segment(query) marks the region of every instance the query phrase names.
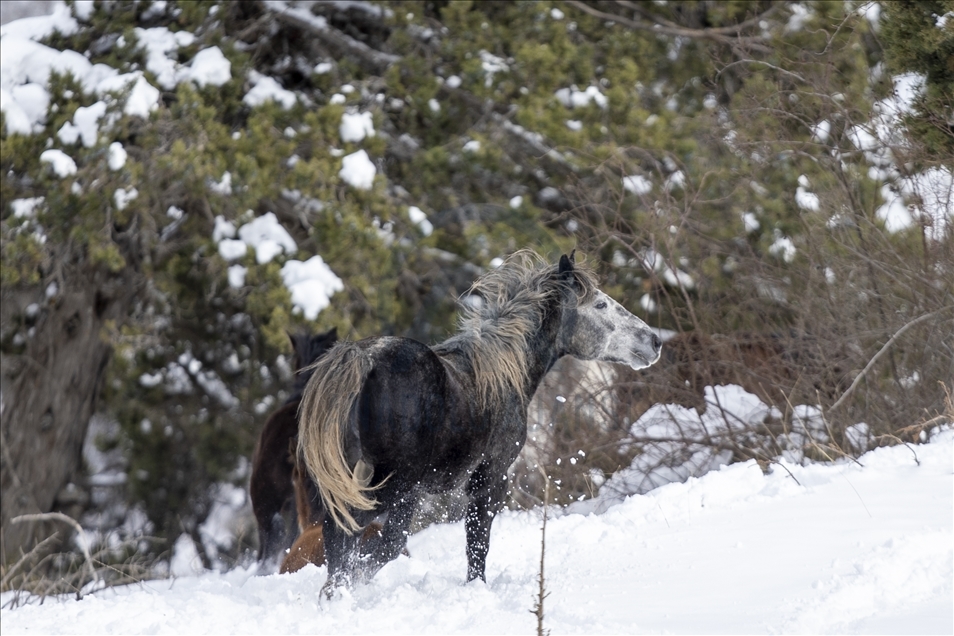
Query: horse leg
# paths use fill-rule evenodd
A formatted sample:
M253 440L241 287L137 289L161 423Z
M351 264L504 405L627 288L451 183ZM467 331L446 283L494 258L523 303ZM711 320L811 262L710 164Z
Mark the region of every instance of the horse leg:
M482 465L473 473L466 488L470 496L465 522L467 545L468 571L467 582L479 578L486 582L485 573L486 556L488 552L491 526L495 516L502 507L506 491L506 472L501 473L490 470L486 465Z
M359 568L363 580L368 581L385 565L396 558L405 549L409 533L409 529L416 506L416 498L408 493L389 509L386 522L380 532L365 537L361 542Z
M331 598L336 588L343 586L351 588L353 581L358 555L358 545L361 535L357 533L352 535L338 526L331 515L325 515L323 522L323 533L325 557L328 568L328 579L321 590L327 598Z

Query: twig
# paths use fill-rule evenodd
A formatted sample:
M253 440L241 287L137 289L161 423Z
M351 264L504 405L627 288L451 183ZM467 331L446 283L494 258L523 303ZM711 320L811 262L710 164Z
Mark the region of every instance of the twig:
M0 581L0 589L5 590L12 580L14 575L19 571L21 567L42 550L57 539L58 533L54 533L40 542L32 548L29 552L25 554L5 573Z
M306 9L290 6L285 0L268 0L263 3L266 9L276 15L278 19L292 26L303 29L313 34L330 46L354 55L365 67L374 72L382 72L401 57L378 51L334 28L322 17L314 15Z
M828 409L829 413L837 409L850 396L873 366L906 331L910 328L946 310L954 309L954 306L949 306L923 315L910 321L898 330L882 347L871 359L866 366L856 377L850 386L834 404Z
M885 438L893 440L908 447L912 453L915 461L918 466L920 466L920 462L918 457L914 449L909 443L893 434L883 434L874 439L883 439Z
M541 551L538 582L539 586L537 600L534 609L529 611L537 617L537 636L548 636L550 632L543 627L544 611L544 599L550 594L545 591L544 565L545 557L545 539L549 494L549 488L550 480L543 467L540 467L540 471L544 478L545 486L543 513L543 521L541 533Z
M672 23L664 24L655 20L652 24L638 21L616 14L607 13L599 10L578 0L567 0L567 4L597 18L614 22L627 27L633 29L674 36L696 39L706 39L725 44L746 43L751 45L764 39L759 36L741 36L737 27L731 28L731 32L736 35L737 39L724 34L718 29L692 29L679 26Z
M56 512L21 515L12 519L10 523L15 523L33 521L60 521L66 523L74 528L80 535L79 544L84 556L84 561L89 570L92 581L98 583L99 579L94 566L87 543L82 535L84 531L81 525L76 521L70 517L62 513ZM77 600L81 600L82 596L81 591L83 585L79 585L77 591Z

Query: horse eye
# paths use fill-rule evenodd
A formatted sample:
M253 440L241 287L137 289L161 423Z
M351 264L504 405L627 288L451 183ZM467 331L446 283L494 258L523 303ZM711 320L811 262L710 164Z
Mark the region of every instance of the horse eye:
M604 301L599 301L595 306L596 309L604 309L607 307L607 303Z

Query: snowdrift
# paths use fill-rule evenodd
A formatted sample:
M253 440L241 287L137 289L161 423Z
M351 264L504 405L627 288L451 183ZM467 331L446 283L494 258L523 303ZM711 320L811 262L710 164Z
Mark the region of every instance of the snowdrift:
M853 461L824 465L785 464L764 475L755 462L737 464L621 500L599 514L563 514L549 520L547 530L545 627L556 633L763 633L951 633L954 629L954 487L954 430L936 431L929 444L876 449ZM503 513L494 525L486 582L466 584L463 524L433 526L410 538L410 557L401 557L384 568L373 581L331 601L319 600L326 569L310 566L293 575L255 576L254 568L150 582L93 592L80 601L61 597L2 611L3 633L175 633L532 633L536 627L532 613L539 565L541 511Z

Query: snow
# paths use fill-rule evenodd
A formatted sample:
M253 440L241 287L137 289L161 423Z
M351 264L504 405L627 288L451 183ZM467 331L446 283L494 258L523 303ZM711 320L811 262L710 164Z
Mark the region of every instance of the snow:
M575 86L571 88L564 88L558 89L555 93L556 98L567 108L581 108L593 103L603 109L607 107L608 103L607 99L597 86L590 86L583 91L578 90Z
M673 286L689 289L694 289L695 285L694 279L687 273L678 269L672 269L658 252L650 249L645 251L642 255L643 266L649 271L653 271L660 273L666 283Z
M639 302L641 307L645 312L650 313L654 313L657 309L657 304L648 293L642 295Z
M138 45L145 50L146 67L155 77L160 86L167 90L174 89L177 83L182 78L176 77L179 73L179 64L169 56L174 56L178 48L189 46L195 41L194 34L185 31L171 32L167 27L157 27L147 29L136 27L134 32Z
M419 208L415 206L408 206L408 215L411 222L418 226L418 227L425 236L430 236L433 231L433 226L428 219L426 214Z
M97 87L100 92L124 91L129 90L123 112L130 116L137 116L144 119L148 118L150 113L158 109L160 98L160 91L154 87L148 82L139 70L129 74L111 76L101 81Z
M512 197L509 201L509 207L512 209L519 209L523 202L523 197L519 195Z
M788 237L782 235L780 231L776 229L774 242L769 247L769 253L773 256L781 259L787 263L791 263L794 259L796 252L796 248L792 240Z
M269 262L280 253L292 254L297 251L297 245L289 233L282 227L274 213L269 212L238 228L238 237L247 245L255 250L257 263L261 265Z
M686 174L681 170L677 170L677 171L668 176L664 184L664 186L667 191L671 191L677 188L681 189L684 187L686 180Z
M649 193L652 188L652 182L647 178L641 175L634 175L630 176L624 176L622 179L623 188L627 191L639 195L643 195Z
M238 289L244 286L247 273L247 268L241 265L233 265L228 268L227 276L230 287ZM242 242L243 252L240 256L244 256L244 244ZM227 260L232 260L225 256L225 254L221 255ZM220 254L221 254L222 248L220 243Z
M810 185L808 178L804 175L800 175L798 179L798 186L796 187L795 200L799 208L811 211L818 211L820 203L817 195L807 189Z
M84 147L91 148L97 144L99 133L99 120L106 116L107 104L101 100L89 106L76 108L72 123L67 122L58 133L58 137L63 143L72 144L76 142L77 138L81 139Z
M220 551L229 549L235 541L236 529L234 525L236 514L246 503L248 499L246 491L232 484L222 482L212 487L212 506L206 519L199 527L199 532L206 555L215 563L222 564L216 560Z
M181 78L193 81L200 87L209 86L220 86L231 80L231 64L218 47L214 46L203 50L196 54L189 67L181 72Z
M60 51L36 42L56 31L66 34L74 33L78 26L65 5L57 4L53 15L28 18L11 22L0 28L0 107L6 115L7 133L31 134L42 129L50 96L46 88L51 71L70 74L79 81L86 93L103 94L113 91L122 91L132 85L123 110L127 115L145 117L158 107L159 91L147 82L140 71L121 75L117 70L103 64L92 65L80 52L70 50ZM78 132L66 127L59 132L68 137ZM81 127L80 123L73 121L73 127ZM89 138L88 133L84 138L84 144Z
M253 88L244 96L243 101L246 105L253 107L259 106L270 100L274 101L287 110L293 107L297 100L293 92L285 89L274 79L254 71L249 71L249 81L253 83Z
M34 217L38 208L44 203L45 199L45 197L36 197L11 200L11 206L14 218Z
M509 71L509 67L506 60L500 57L494 55L485 50L480 50L479 54L481 61L481 67L485 74L485 87L488 88L492 86L495 73Z
M804 29L806 23L812 19L813 15L813 11L809 8L799 3L794 3L790 5L791 14L785 28L785 33L791 33L800 31Z
M951 468L954 432L937 432L929 444L876 449L854 462L772 465L766 475L753 460L621 499L598 514L552 511L547 524L544 627L556 633L768 633L950 633L954 627ZM319 597L327 569L309 566L295 574L255 576L255 567L203 573L193 541L185 534L175 545L170 569L177 578L96 591L79 601L67 596L1 610L5 633L532 633L540 552L540 510L500 513L493 526L486 582L465 583L464 524L436 524L410 537L407 556L400 556L369 582L328 601Z
M897 179L893 185L885 184L881 186L881 194L885 202L876 212L877 217L885 222L886 229L890 232L901 231L911 226L916 218L924 222L926 235L933 240L940 240L954 221L954 174L949 168L942 166L932 168L911 176ZM913 201L910 205L906 204L905 199ZM920 206L913 202L918 201Z
M202 572L204 568L200 557L194 543L189 535L184 533L177 540L173 547L173 555L170 564L170 573L176 577L182 577L193 576Z
M342 160L342 167L339 172L339 177L345 182L357 189L366 190L371 189L376 173L376 168L365 150L359 150L357 152L344 156Z
M122 144L119 142L112 142L109 147L108 153L108 165L111 170L116 171L124 167L127 160L128 155Z
M87 23L95 11L94 0L74 0L73 5L73 13L76 18Z
M43 163L49 163L56 175L62 178L76 174L77 168L75 161L68 155L61 150L55 149L49 149L40 154L40 161Z
M117 209L121 211L127 207L130 202L138 198L138 190L134 188L127 189L119 188L114 192L114 202Z
M293 260L287 261L282 268L281 273L282 278L292 297L292 304L303 313L308 320L314 320L321 311L329 305L331 295L344 289L343 283L325 263L320 255L316 255L304 262Z
M481 142L478 140L470 140L463 145L462 150L468 153L475 153L479 151L481 147Z
M210 180L209 187L210 190L215 193L224 196L232 194L231 172L225 171L218 182L214 182Z
M0 38L10 35L35 41L45 38L57 32L67 36L75 34L78 29L78 24L71 14L68 6L61 2L56 2L51 15L38 15L12 21L0 27Z
M221 215L215 216L212 240L217 243L221 241L225 238L234 238L236 235L236 230L235 226L232 222L227 220Z
M745 212L741 214L744 227L747 234L750 234L758 231L761 226L756 215L751 212Z
M339 127L339 133L342 143L361 142L365 137L374 137L375 133L372 113L367 112L361 113L343 113L341 123Z
M231 261L244 257L247 252L248 248L244 241L233 239L222 239L218 244L218 249L220 256L227 261ZM244 281L244 276L242 280Z

